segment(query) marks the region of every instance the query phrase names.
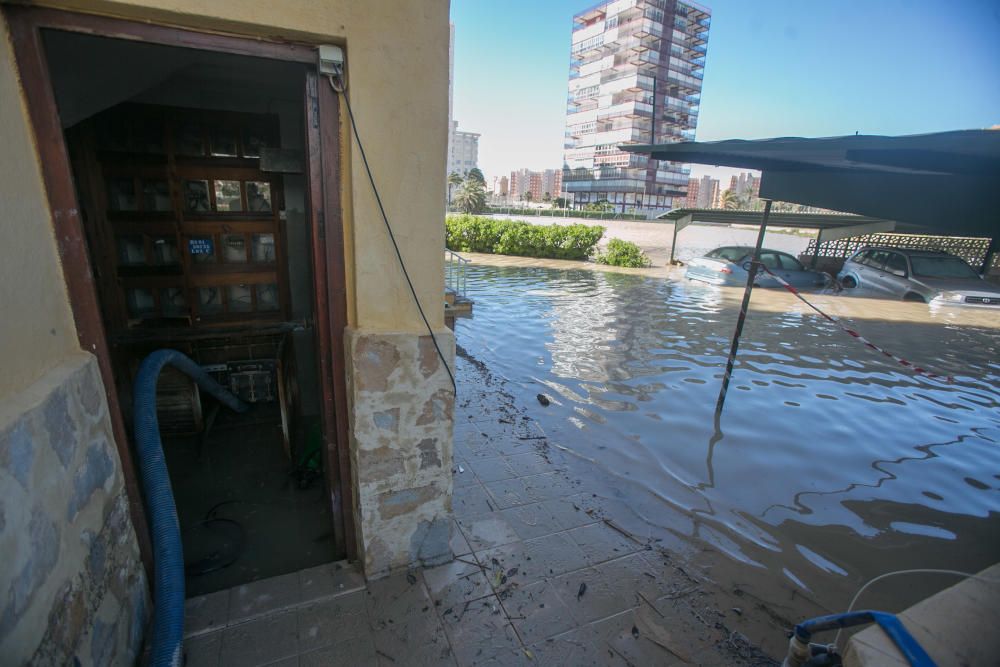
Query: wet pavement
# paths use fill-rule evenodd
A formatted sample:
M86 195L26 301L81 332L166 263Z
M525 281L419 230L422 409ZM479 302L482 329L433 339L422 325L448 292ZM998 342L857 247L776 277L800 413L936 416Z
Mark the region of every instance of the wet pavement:
M456 413L453 562L438 567L407 572L365 584L360 575L347 564L331 564L188 600L186 665L387 665L771 665L745 632L781 633L776 621L746 623L753 593L721 591L702 571L691 570L674 553L618 524L561 450L552 447L547 437L504 388L505 383L463 352L457 363L461 395Z

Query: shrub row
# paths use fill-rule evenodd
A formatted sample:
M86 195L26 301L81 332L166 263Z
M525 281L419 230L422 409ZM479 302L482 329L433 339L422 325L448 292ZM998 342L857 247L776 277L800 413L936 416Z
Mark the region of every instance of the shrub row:
M446 217L446 248L456 251L487 253L558 259L585 260L593 254L595 247L604 234L604 228L599 226L575 225L562 226L556 225L540 226L521 221L469 215L454 215Z
M602 264L624 267L641 268L649 267L651 262L647 255L633 242L613 238L608 241L607 247L596 255L595 261Z

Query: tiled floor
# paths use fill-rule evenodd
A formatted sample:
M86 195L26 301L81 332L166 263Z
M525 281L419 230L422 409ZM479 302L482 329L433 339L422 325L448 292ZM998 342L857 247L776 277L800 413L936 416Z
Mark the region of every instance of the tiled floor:
M463 389L456 416L453 562L368 583L352 570L332 564L188 601L187 665L351 665L550 665L571 667L591 665L754 665L773 664L727 628L724 614L715 610L702 595L703 585L661 553L604 519L595 499L548 448L542 432L523 417L483 374L460 362Z

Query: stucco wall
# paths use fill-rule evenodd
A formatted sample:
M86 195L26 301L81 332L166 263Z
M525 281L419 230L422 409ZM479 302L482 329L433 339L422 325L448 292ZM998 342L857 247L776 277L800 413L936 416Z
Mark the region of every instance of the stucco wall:
M0 375L0 403L36 380L79 347L68 301L40 170L21 94L6 24L0 19L0 144L2 148L0 163L0 302L3 314L0 318L0 349L3 371Z

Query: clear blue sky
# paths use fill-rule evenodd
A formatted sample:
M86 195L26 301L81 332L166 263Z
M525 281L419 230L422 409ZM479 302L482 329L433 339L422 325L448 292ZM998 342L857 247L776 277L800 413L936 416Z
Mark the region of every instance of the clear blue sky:
M1000 0L706 0L713 13L697 137L701 140L779 136L828 136L846 134L903 134L1000 125ZM534 169L561 167L572 14L596 3L588 0L452 0L451 16L456 28L454 114L461 129L481 132L479 164L488 177L523 167Z

